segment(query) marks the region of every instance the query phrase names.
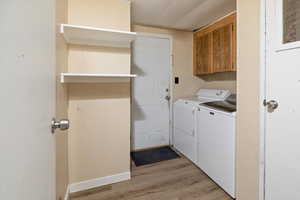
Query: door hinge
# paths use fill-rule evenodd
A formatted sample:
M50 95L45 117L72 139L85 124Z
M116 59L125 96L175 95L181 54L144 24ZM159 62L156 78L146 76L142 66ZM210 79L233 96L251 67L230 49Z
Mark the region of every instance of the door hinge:
M263 106L265 106L266 108L267 104L267 100L265 98L263 101Z
M173 69L174 63L174 56L175 55L171 54L171 65Z

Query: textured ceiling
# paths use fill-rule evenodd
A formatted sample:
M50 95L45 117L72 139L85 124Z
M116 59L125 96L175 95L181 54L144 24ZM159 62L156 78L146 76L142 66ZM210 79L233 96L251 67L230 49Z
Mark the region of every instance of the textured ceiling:
M204 26L236 10L236 0L131 0L132 4L133 19L133 23L136 24L152 26L169 28L185 30L194 30Z

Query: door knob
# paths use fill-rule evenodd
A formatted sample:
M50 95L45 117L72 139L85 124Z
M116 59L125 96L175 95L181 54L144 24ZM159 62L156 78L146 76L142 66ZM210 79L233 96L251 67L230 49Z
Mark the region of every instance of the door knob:
M53 117L51 124L51 131L54 135L56 129L58 129L58 128L62 131L68 130L70 125L70 124L69 120L65 119L59 120L61 121L56 121L55 117L54 119Z
M267 106L267 108L269 112L273 112L275 110L279 107L279 105L277 101L273 100L268 101L264 100L264 103L263 103L266 108Z

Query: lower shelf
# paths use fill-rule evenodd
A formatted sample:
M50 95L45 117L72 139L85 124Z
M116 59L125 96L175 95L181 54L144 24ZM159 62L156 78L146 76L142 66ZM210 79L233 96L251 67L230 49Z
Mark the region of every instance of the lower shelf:
M69 73L62 73L61 76L61 83L111 83L130 82L131 78L133 78L137 77L137 75L131 74L89 74Z

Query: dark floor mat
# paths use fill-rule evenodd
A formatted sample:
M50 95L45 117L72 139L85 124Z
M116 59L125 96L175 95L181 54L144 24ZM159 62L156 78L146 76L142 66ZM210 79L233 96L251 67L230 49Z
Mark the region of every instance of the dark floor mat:
M137 152L132 152L131 155L132 159L134 162L136 166L140 166L149 164L156 163L162 161L174 159L180 157L178 154L169 147L162 147L160 148L159 148L148 150Z

